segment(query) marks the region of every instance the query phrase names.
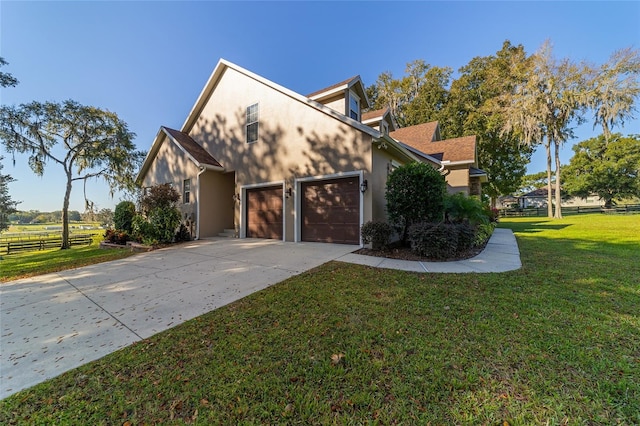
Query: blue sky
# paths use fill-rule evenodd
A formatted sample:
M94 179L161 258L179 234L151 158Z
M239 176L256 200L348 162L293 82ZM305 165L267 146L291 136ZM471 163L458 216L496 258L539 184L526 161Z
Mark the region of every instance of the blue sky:
M553 40L555 56L603 63L614 50L626 47L640 48L640 2L320 2L14 2L0 1L0 55L11 64L1 70L11 73L21 81L17 87L0 90L0 103L7 104L72 99L116 112L137 135L137 147L147 152L161 124L179 129L220 57L224 58L303 95L360 73L365 85L371 85L382 71L390 71L399 78L408 62L420 58L433 65L460 68L474 57L494 54L506 39L523 46L531 54L547 39ZM43 178L36 177L27 166L26 156L16 156L16 166L0 147L0 155L5 155L3 172L18 179L9 186L12 199L22 201L18 209L48 211L61 210L65 182L59 167L50 163ZM121 198L109 198L106 186L94 181L87 187L98 208L113 208ZM590 123L577 128L577 137L564 148L562 158L564 164L572 157L571 145L599 133ZM75 185L70 209L84 211L81 185ZM529 172L544 171L544 153L535 153ZM640 134L640 123L636 118L618 132Z

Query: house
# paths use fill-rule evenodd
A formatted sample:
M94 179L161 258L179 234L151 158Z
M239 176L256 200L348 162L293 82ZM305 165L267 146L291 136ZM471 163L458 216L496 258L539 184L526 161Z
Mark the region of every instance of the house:
M547 199L548 189L545 185L545 187L538 188L520 196L518 204L522 208L547 208ZM602 202L598 195L591 195L585 198L573 197L562 195L561 207L601 207ZM555 204L555 196L556 192L555 188L552 188L552 200Z
M443 162L389 136L396 129L393 119L386 110L362 113L370 105L362 81L356 76L305 96L292 91L225 60L220 60L180 129L160 127L136 180L143 188L170 182L182 193L181 212L195 239L216 236L228 230L241 238L273 238L288 241L304 241L361 244L360 226L370 220L386 220L384 191L388 174L396 167L414 161L424 161L440 169Z
M471 136L442 140L440 133L438 122L430 122L398 129L390 132L390 136L397 140L410 151L420 157L438 160L444 169L449 193L463 192L469 195L481 196L481 184L488 181L487 173L477 167L477 155L476 136Z

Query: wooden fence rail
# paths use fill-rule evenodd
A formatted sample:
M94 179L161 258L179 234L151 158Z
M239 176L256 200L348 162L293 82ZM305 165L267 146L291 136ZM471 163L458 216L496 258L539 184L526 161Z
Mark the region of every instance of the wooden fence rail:
M18 239L13 238L0 240L0 254L12 254L20 252L46 250L46 249L59 248L62 246L62 235L52 236L35 236L31 235ZM71 246L78 245L88 245L92 243L93 239L93 235L89 234L72 234L69 238L69 242Z
M619 205L609 209L599 206L571 207L562 207L561 210L563 215L568 215L592 213L618 214L633 213L640 213L640 204L627 204L623 205ZM547 207L542 208L509 209L504 209L500 210L500 216L505 217L547 217Z

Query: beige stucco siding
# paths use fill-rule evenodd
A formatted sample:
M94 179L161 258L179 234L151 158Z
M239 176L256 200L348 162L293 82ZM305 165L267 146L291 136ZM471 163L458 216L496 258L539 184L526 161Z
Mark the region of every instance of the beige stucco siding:
M389 174L392 169L392 162L396 162L399 166L405 164L405 161L393 155L388 150L375 148L372 151L373 171L369 179L369 192L374 195L371 200L372 204L372 220L383 221L387 221L386 201L385 196L387 179Z
M468 195L470 182L469 181L469 169L465 166L461 166L460 168L456 168L446 169L449 173L446 175L447 189L449 193L466 192Z
M296 179L311 177L325 177L346 172L363 171L366 179L371 170L371 136L329 115L315 109L229 67L225 72L189 134L219 161L226 171L235 171L235 193L241 194L245 186L266 183L285 183L285 188L294 187ZM255 103L259 103L259 140L254 143L245 143L245 108ZM294 240L295 203L293 198L285 200L285 240ZM365 199L364 217L371 218L371 203ZM238 205L235 211L235 224L240 223L242 216Z
M234 222L234 207L235 203L233 200L235 181L233 173L225 173L208 171L200 175L199 180L201 186L199 205L202 218L207 220L201 220L199 229L201 238L216 236L225 229L235 229Z

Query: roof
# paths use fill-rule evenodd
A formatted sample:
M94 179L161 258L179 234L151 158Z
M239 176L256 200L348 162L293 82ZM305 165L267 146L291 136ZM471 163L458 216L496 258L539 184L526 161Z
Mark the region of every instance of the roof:
M476 162L476 135L457 138L440 141L430 142L426 144L422 144L420 149L429 154L436 157L441 157L441 161L454 163L459 162Z
M360 106L362 109L367 108L370 106L369 100L363 83L359 75L355 76L307 95L307 97L313 100L321 102L324 100L347 90L353 90L360 98Z
M393 138L420 149L418 146L436 140L436 136L438 128L438 123L437 121L401 128L389 133Z
M442 140L435 140L438 133L438 122L431 122L398 129L390 133L393 138L400 141L409 146L444 162L456 163L467 162L476 164L476 136L468 136L457 138Z
M369 111L362 113L362 122L364 122L372 120L382 120L389 110L388 108L383 108L385 109L381 109L373 111Z
M316 91L307 95L308 98L312 98L317 96L326 92L331 92L337 89L342 87L346 87L352 82L360 77L357 75L340 82L327 87Z
M222 168L222 165L199 144L187 134L164 126L160 127L186 154L190 156L193 161L199 166L210 166Z
M547 197L548 193L548 189L545 185L545 187L538 188L534 190L522 195L521 197L529 197L533 198L540 197ZM552 196L554 196L556 191L554 186L552 189Z

